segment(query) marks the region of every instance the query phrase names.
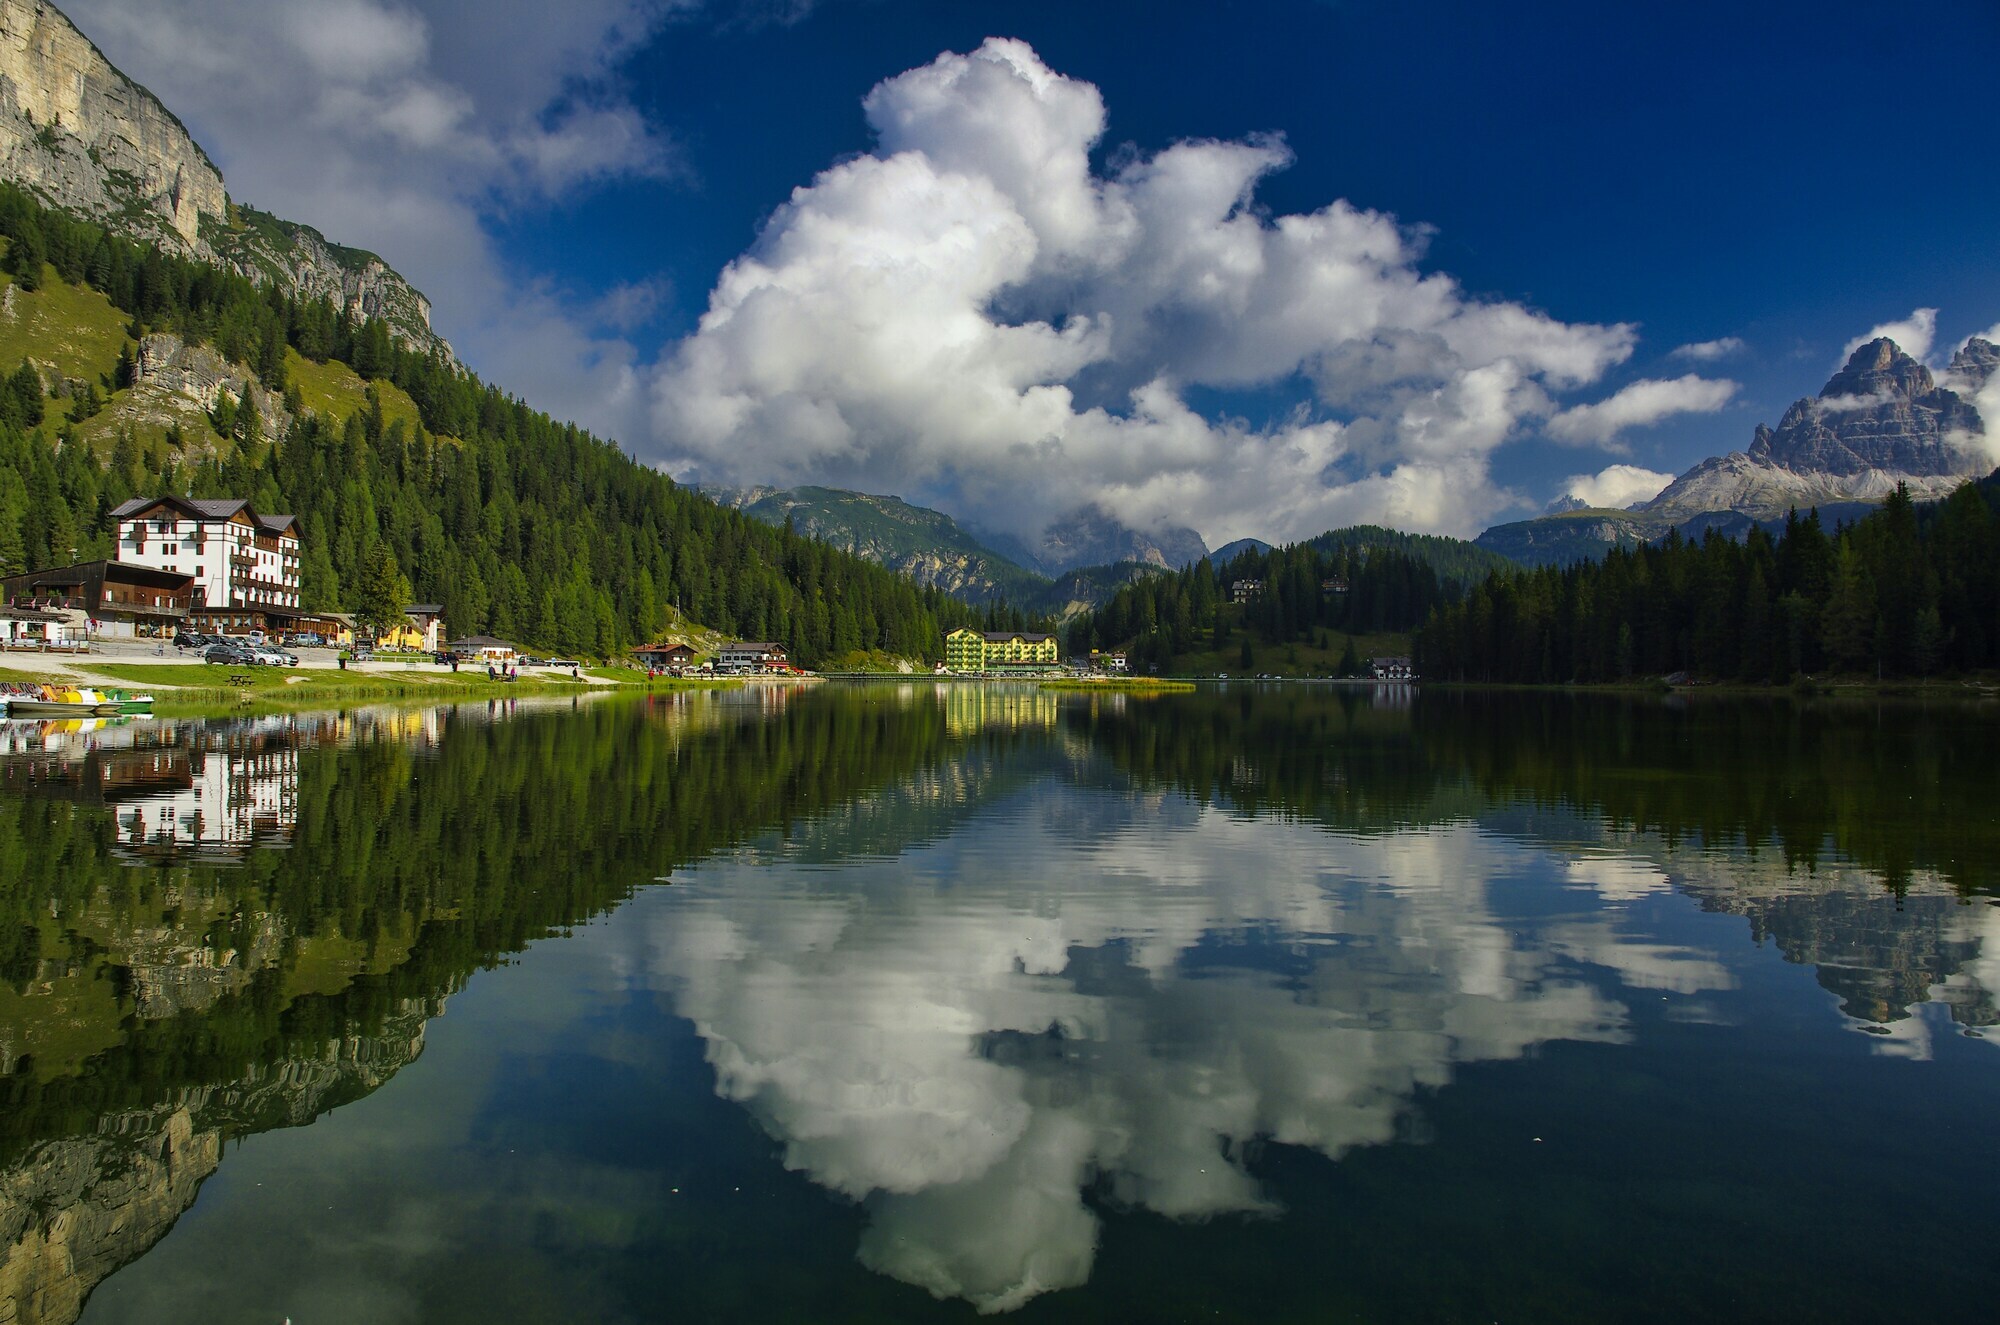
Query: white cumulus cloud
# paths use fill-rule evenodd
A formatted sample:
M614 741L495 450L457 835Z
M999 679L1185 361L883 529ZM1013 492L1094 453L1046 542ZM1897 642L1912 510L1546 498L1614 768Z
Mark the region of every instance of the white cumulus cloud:
M1593 475L1575 475L1566 480L1562 495L1577 499L1589 507L1603 509L1622 509L1658 495L1673 480L1674 475L1627 464L1614 464Z
M1357 519L1467 533L1506 502L1488 475L1490 453L1554 410L1553 394L1591 384L1632 352L1632 327L1565 323L1519 304L1475 300L1446 275L1422 271L1423 237L1384 215L1336 201L1312 213L1270 216L1256 204L1259 182L1291 161L1280 138L1181 142L1098 175L1089 161L1107 120L1099 89L1051 70L1026 43L994 38L971 54L948 54L878 85L864 101L878 150L828 168L775 211L758 243L722 272L697 332L670 354L653 383L656 457L677 473L710 482L813 482L899 493L1030 536L1052 517L1092 502L1140 529L1191 524L1213 542L1242 534L1294 538ZM1191 405L1192 391L1297 387L1307 398L1275 419L1253 423Z
M1707 341L1684 344L1671 351L1671 356L1700 362L1712 362L1741 352L1745 347L1745 342L1740 338L1731 336Z
M1612 443L1624 430L1652 425L1676 414L1713 412L1722 408L1734 395L1738 385L1730 380L1706 379L1690 374L1674 379L1645 379L1631 383L1604 401L1572 407L1554 415L1546 426L1548 435L1560 441L1576 444L1603 445Z
M1930 351L1934 338L1938 308L1917 308L1905 319L1880 324L1847 343L1843 351L1843 361L1862 345L1879 338L1886 337L1894 341L1905 353L1920 361L1926 358Z

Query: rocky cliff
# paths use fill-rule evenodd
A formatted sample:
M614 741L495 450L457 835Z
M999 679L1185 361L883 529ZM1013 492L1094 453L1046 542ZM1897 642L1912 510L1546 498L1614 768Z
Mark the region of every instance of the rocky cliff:
M1748 450L1702 461L1639 510L1677 518L1725 509L1764 519L1789 509L1845 501L1879 501L1904 482L1916 496L1940 495L1993 468L1987 456L1954 440L1982 434L1984 424L1973 405L1935 381L1930 371L1885 337L1862 345L1816 396L1794 402L1775 429L1759 424ZM1975 339L1958 356L1975 373L1995 355L1991 344Z
M291 294L308 299L326 298L351 316L381 318L401 342L419 349L438 347L449 353L449 347L430 330L430 302L373 253L334 244L313 228L239 205L234 208L234 225L210 225L205 232L219 258L256 281L274 283Z
M54 6L34 0L0 0L0 174L25 186L54 206L112 224L129 234L186 254L202 253L202 218L226 218L227 198L221 174L180 123L152 94L125 77Z
M1974 336L1956 352L1947 369L1947 376L1956 387L1968 393L1979 393L1989 385L2000 371L2000 347L1989 341Z
M127 412L133 420L169 423L185 415L189 406L205 411L215 406L219 393L226 394L240 406L247 401L257 408L263 437L282 437L291 420L282 398L263 388L247 365L229 363L207 346L189 346L180 336L153 332L142 339L135 361L133 398Z
M450 349L430 330L428 301L375 255L330 244L315 230L230 203L221 172L183 126L151 93L125 76L54 6L41 0L0 0L0 177L25 188L53 207L93 220L122 235L185 256L213 261L307 298L327 297L349 313L382 318L401 342L421 350Z
M811 486L794 489L753 488L708 490L711 496L768 524L782 525L789 519L798 533L821 540L976 604L1004 596L1019 604L1046 586L1040 577L980 543L945 513L904 502L898 497Z

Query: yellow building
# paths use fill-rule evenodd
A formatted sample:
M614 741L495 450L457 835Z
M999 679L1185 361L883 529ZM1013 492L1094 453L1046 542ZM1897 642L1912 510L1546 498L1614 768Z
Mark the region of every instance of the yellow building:
M964 628L946 635L946 669L956 673L968 673L1016 670L1038 670L1057 666L1060 662L1059 645L1054 635L1025 632L979 632Z
M376 648L387 651L409 651L435 654L445 646L441 643L445 633L441 606L434 604L419 604L408 607L404 623L383 632L377 639Z

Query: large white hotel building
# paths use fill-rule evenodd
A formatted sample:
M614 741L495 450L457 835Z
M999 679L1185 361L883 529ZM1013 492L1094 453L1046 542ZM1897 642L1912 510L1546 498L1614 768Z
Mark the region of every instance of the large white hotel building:
M193 576L189 618L203 629L285 629L301 615L299 530L295 516L259 514L243 499L202 500L166 496L130 499L112 511L117 524L117 561Z

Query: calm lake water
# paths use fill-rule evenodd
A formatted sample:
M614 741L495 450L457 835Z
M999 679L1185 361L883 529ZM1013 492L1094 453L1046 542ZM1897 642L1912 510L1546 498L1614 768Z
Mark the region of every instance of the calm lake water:
M994 1311L1026 1321L1990 1321L2000 1285L2000 771L2000 709L1242 686L1152 700L927 683L210 722L0 726L0 1322L964 1321Z

